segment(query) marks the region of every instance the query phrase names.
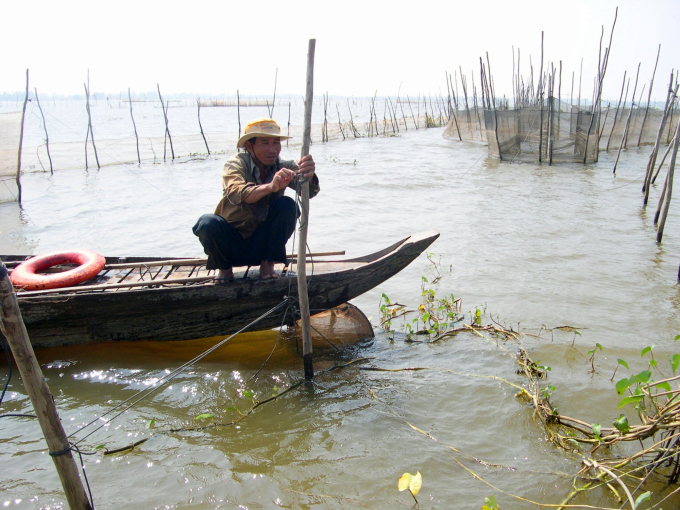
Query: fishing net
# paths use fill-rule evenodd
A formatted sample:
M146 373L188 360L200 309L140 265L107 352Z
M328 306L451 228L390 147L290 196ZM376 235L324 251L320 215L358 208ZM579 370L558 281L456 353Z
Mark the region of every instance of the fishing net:
M504 161L534 163L564 163L573 162L588 163L597 161L601 150L619 150L628 126L622 148L628 148L655 143L663 114L663 110L643 106L616 110L610 107L594 115L591 109L578 108L551 97L546 100L542 108L536 105L513 109L482 110L475 108L453 111L444 132L445 137L462 140L488 142L489 154ZM662 144L670 144L679 116L678 111L671 111L660 140Z
M18 162L18 152L21 124L21 112L0 113L0 203L17 200L18 194L18 188L16 184L16 174Z

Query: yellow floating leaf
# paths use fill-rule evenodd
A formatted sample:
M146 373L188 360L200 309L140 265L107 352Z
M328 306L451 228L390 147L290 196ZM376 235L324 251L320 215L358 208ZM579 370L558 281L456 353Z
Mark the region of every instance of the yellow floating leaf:
M417 495L421 488L422 484L422 477L421 475L418 471L415 476L411 479L409 486L409 490L414 496Z
M413 480L413 476L409 473L404 473L401 477L398 482L398 488L400 492L405 490L409 488L412 478Z
M408 473L404 473L399 480L398 485L399 491L403 491L407 489L415 496L420 491L422 484L422 476L418 471L415 476Z

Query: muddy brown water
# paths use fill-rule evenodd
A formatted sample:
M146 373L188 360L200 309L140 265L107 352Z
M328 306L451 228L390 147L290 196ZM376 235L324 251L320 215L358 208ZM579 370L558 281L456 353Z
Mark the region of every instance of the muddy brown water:
M250 380L276 344L276 331L240 336L83 441L83 448L118 447L149 436L149 440L129 453L84 458L96 508L409 508L414 503L410 495L397 491L397 481L404 472L423 474L420 508L480 509L486 496L495 495L502 508L535 508L509 494L544 503L558 503L569 493L581 456L562 452L549 443L512 387L485 376L494 375L524 385L513 358L518 346L462 334L434 345L406 344L399 334L393 342L383 333L340 354L318 358L316 379L259 408L236 425L164 434L156 432L208 423L194 418L209 412L215 421L231 421L251 405L300 380L303 365L293 343L282 340L256 380ZM442 277L433 287L438 295L462 297L463 311L484 310L487 318L542 337L522 340L533 358L552 368L547 381L557 387L553 399L561 413L608 426L619 413L611 377L618 357L629 361L632 370L646 367L639 350L650 344L664 371L666 355L679 352L673 340L680 330L677 276L680 253L677 216L672 203L662 245L657 245L652 221L660 186L654 188L649 209L642 209L641 182L650 148L628 150L612 175L614 154L603 153L597 165L539 166L489 160L484 146L445 140L440 129L410 130L401 136L312 145L323 190L311 203L309 242L312 251L345 249L349 257L371 253L412 233L434 228L442 233L430 250ZM0 245L7 254L83 247L108 255L201 256L201 248L190 229L199 215L212 211L218 199L222 157L177 164L108 167L98 171L66 171L24 175L24 205L0 204ZM36 352L69 434L213 345L215 338L182 342L140 342L45 349ZM4 417L0 423L0 503L11 509L65 508L65 500L36 421ZM398 275L353 302L376 324L381 293L415 308L420 302L422 276L432 282L438 271L424 254ZM31 407L15 369L1 411L30 413ZM579 498L578 503L618 507L605 489L599 489ZM325 374L324 369L360 356L371 360ZM361 370L361 366L388 368L425 367L419 371L381 372ZM592 374L585 354L597 343L602 345ZM567 325L577 328L581 335L553 328ZM496 488L475 479L464 466ZM1 367L0 380L6 380L7 366Z

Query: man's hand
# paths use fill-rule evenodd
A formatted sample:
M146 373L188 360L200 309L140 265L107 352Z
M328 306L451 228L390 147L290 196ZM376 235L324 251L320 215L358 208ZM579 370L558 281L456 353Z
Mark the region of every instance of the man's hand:
M295 176L295 172L286 168L282 168L276 172L272 180L269 184L271 194L274 193L282 189L286 188Z
M315 173L315 164L311 155L306 155L298 161L299 168L298 173L304 178L310 180L312 179Z

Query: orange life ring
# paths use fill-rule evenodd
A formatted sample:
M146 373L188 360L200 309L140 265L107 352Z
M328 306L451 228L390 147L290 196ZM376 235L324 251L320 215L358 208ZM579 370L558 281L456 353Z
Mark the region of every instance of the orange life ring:
M72 286L90 279L99 273L105 265L105 258L97 253L87 250L75 250L67 252L54 252L34 257L14 268L10 276L13 285L28 290L39 290L52 289ZM69 263L78 264L75 268L62 272L50 274L37 274L37 272L57 265Z

